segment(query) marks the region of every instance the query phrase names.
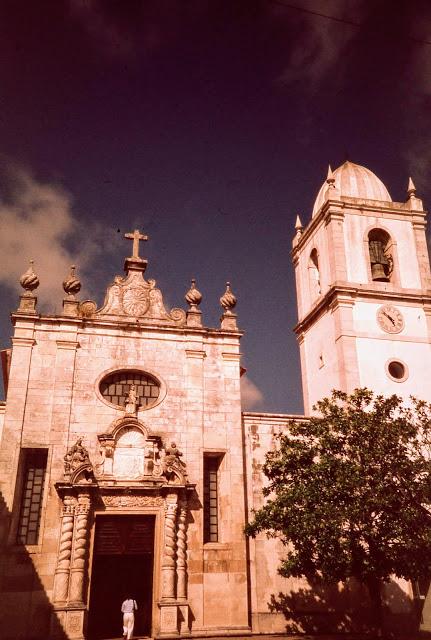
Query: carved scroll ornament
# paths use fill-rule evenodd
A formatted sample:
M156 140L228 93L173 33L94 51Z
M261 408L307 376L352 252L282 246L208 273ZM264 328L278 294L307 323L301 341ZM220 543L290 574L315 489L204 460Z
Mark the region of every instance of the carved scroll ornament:
M151 279L145 280L141 272L131 270L126 277L116 276L112 285L108 288L103 307L94 314L98 317L114 316L132 318L145 318L146 323L155 324L163 324L181 326L186 323L186 315L183 309L172 309L169 313L165 308L161 291L157 289L155 281Z

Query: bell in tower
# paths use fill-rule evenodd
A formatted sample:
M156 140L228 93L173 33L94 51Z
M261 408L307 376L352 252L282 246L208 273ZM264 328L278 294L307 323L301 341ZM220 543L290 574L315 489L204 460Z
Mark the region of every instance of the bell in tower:
M386 282L390 280L391 265L391 261L390 257L386 255L383 241L379 239L369 240L369 247L372 281L381 281Z

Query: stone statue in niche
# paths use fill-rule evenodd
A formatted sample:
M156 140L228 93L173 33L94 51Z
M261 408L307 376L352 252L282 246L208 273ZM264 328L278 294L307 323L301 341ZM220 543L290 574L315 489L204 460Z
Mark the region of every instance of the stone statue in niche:
M185 481L186 475L186 467L183 461L180 459L183 455L174 441L170 445L165 447L165 455L163 461L163 473L169 482L178 483Z
M65 473L69 473L75 470L82 465L90 463L89 457L87 449L83 446L82 442L83 438L79 437L76 442L69 450L64 457Z
M156 477L160 477L163 473L163 467L161 457L161 453L158 442L155 440L147 443L146 457L145 464L145 475L150 476Z
M113 438L109 436L99 436L99 440L101 445L100 453L101 457L100 463L96 464L96 471L97 475L112 476L113 472L113 459L115 447L115 443Z
M91 478L89 474L92 472L92 466L87 449L82 445L83 438L79 437L74 445L69 449L64 457L64 475L67 480L71 480L73 476L77 475L75 472L79 471L79 469L86 470L90 473L82 475L81 481L92 482Z
M139 402L137 396L136 392L136 388L134 384L132 384L129 391L128 396L125 403L125 413L128 415L136 415Z

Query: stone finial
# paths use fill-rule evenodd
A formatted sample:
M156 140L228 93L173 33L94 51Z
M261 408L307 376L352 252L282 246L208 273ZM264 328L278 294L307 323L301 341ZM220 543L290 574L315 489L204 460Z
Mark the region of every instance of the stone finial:
M25 313L36 314L36 309L37 297L32 293L39 285L39 279L33 268L34 261L30 259L30 265L26 272L20 277L20 283L25 291L20 297L20 304L18 308L18 313Z
M221 318L221 328L228 330L237 330L236 315L233 311L236 305L237 301L236 297L231 290L229 281L226 284L226 290L224 294L220 297L220 303L224 311L224 312Z
M303 230L303 225L299 215L297 215L295 225L296 234L298 235L302 234Z
M39 286L40 282L38 277L33 269L34 261L30 259L30 265L26 272L21 276L20 281L21 286L25 289L26 293L23 295L29 296L33 296L32 292Z
M408 209L418 211L423 211L423 203L421 199L416 195L416 187L411 177L409 177L407 191L407 200L405 206Z
M185 295L185 301L190 305L190 309L196 310L200 304L202 300L202 295L196 287L196 280L192 278L190 288Z
M190 288L185 295L185 300L191 306L187 312L187 326L193 326L198 327L202 326L202 312L198 308L202 300L202 295L196 287L196 283L195 279L192 279Z
M338 200L340 196L340 192L335 183L335 175L332 170L331 165L328 165L328 169L326 181L327 186L324 195L324 201L333 200Z
M328 171L326 181L328 183L329 187L333 187L335 184L335 179L331 166L332 165L328 165Z
M231 290L230 282L226 282L226 290L224 294L220 297L220 303L223 309L225 314L231 314L236 305L237 301L236 297Z
M295 230L296 232L292 242L292 246L295 248L297 245L303 233L303 225L301 219L299 215L297 215L296 218L295 226Z
M416 188L414 183L411 177L409 177L407 192L408 196L410 199L416 196Z
M81 283L75 274L76 266L72 264L69 276L63 281L63 288L67 296L63 300L63 314L70 317L77 317L79 314L79 303L74 296L78 294L81 288Z
M78 294L81 288L81 284L80 280L76 277L75 273L76 267L72 264L71 269L69 276L63 281L63 288L65 292L70 300L74 300L76 294Z

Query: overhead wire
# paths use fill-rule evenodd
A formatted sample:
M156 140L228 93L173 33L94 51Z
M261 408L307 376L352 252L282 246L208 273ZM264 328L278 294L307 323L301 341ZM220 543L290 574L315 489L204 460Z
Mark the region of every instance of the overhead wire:
M345 24L359 28L363 27L364 23L354 21L324 13L303 7L281 0L267 0L269 3L277 5L300 12L322 18L336 22ZM411 35L406 35L406 38L418 44L431 45L431 41L424 39L415 37Z

